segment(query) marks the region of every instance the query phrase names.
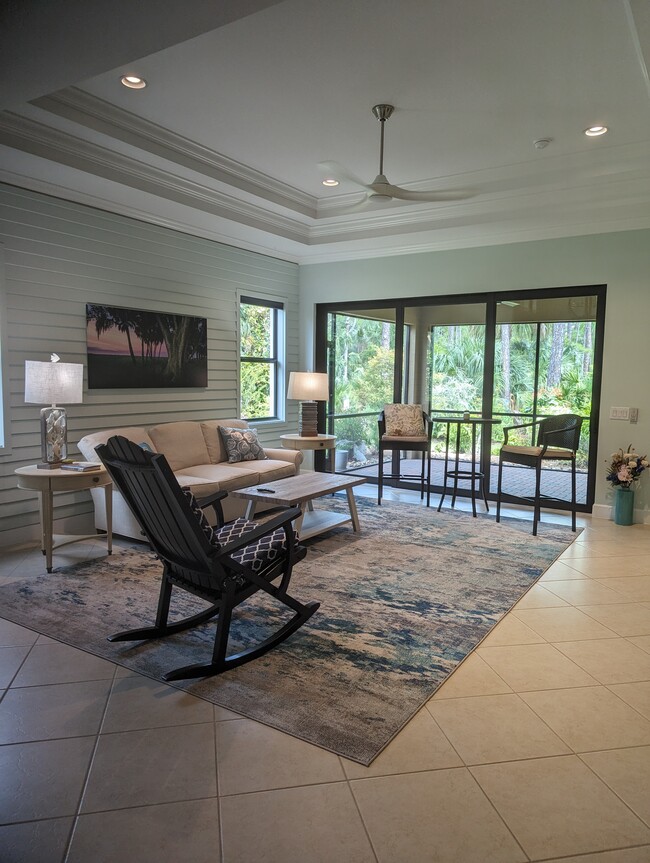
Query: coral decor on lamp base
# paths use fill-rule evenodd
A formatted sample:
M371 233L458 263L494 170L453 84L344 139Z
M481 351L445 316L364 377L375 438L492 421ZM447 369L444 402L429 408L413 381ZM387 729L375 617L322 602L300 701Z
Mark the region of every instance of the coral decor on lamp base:
M55 469L60 467L62 463L67 457L67 416L65 408L54 406L42 408L40 414L41 436L41 463L36 466L42 469Z

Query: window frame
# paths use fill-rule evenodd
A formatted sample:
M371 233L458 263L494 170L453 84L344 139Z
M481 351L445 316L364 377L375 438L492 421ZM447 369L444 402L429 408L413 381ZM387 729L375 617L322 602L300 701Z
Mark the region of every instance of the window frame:
M255 297L248 295L240 294L238 308L238 407L239 417L249 422L271 422L283 420L284 400L281 395L284 389L283 384L283 379L285 344L285 304L283 300L265 297ZM271 378L271 414L264 416L244 417L242 412L241 373L243 363L262 364L270 366L273 370ZM272 311L271 337L270 341L271 355L266 357L254 357L242 355L241 311L242 305L247 305L261 307Z
M7 331L6 319L7 315L4 246L0 243L0 457L12 456L10 433L9 412L10 410L8 368Z

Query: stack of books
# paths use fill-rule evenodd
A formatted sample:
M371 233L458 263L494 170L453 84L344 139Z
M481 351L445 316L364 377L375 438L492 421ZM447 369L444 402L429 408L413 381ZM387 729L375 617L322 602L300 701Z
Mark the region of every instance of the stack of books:
M72 461L74 462L62 463L60 469L80 472L84 472L102 469L102 464L98 463L79 461Z

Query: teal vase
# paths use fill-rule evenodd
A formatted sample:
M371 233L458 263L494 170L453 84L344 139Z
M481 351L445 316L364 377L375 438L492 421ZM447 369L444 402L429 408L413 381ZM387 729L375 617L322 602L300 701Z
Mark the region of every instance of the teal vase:
M619 486L616 490L614 513L614 520L617 525L632 525L634 520L634 492L631 488Z

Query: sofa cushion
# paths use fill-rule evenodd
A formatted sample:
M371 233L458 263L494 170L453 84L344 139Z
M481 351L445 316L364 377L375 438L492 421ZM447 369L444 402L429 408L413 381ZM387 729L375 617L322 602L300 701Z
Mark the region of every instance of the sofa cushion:
M260 474L258 470L242 470L239 464L230 466L226 463L221 465L206 464L189 467L186 471L182 471L175 474L179 484L190 487L195 494L201 497L219 490L230 491L257 484L259 480ZM263 464L263 462L251 462L250 464Z
M264 450L259 441L256 429L249 428L245 429L220 426L219 431L225 446L227 454L227 459L229 464L257 460L262 460L266 458Z
M234 419L230 420L213 420L200 423L202 431L209 455L209 461L215 464L228 461L228 457L224 443L218 430L220 426L245 429L248 428L248 423L243 420Z
M186 421L160 424L149 429L149 435L157 451L164 454L171 468L175 472L194 465L207 463L210 459L199 422Z
M79 450L87 461L101 461L95 451L95 447L106 443L109 438L118 435L124 437L138 445L145 444L150 447L151 451L155 452L156 448L151 438L144 427L125 427L98 432L84 436L77 445Z
M258 482L270 482L275 480L296 475L293 464L273 459L266 459L262 461L250 461L238 463L238 467L243 474L244 470L248 473L255 472L259 478ZM252 480L247 484L253 484Z
M211 527L198 503L189 488L181 489L188 499L191 509L210 544L219 549L238 540L258 528L258 523L241 517L220 527ZM232 557L242 565L257 572L280 555L286 553L286 534L284 528L278 528L270 534L261 537L233 553ZM298 543L298 535L293 529L294 541ZM245 579L238 575L241 585L245 585Z

